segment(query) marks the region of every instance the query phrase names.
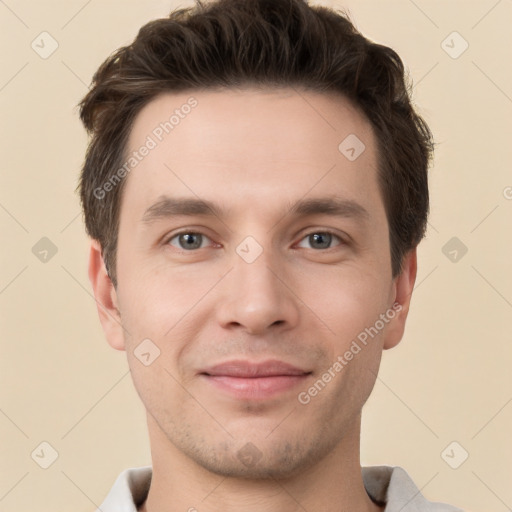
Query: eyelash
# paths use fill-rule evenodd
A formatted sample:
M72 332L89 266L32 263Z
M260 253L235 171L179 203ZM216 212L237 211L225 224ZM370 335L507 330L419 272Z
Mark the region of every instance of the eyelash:
M346 245L346 241L339 235L329 230L313 230L303 235L299 242L299 244L306 239L312 235L316 234L329 235L332 237L332 243L337 239L339 243L333 246L323 249L310 249L319 252L325 252L334 249L341 246Z
M170 245L170 242L181 235L189 234L196 235L200 235L207 238L208 239L213 242L209 236L204 233L200 231L192 230L182 230L182 231L175 233L164 240L164 245ZM190 250L180 249L184 252L194 252L198 250L198 249L194 250ZM179 247L175 249L179 250ZM218 245L220 244L215 244Z
M349 243L345 239L338 234L332 231L328 230L313 230L303 235L299 241L299 243L308 237L314 234L326 234L331 236L339 241L337 245L330 247L326 249L315 249L320 252L320 251L324 252L335 248L339 246L347 245ZM182 230L166 238L163 244L166 245L170 245L171 240L175 239L181 235L188 234L200 235L207 238L213 242L209 236L204 233L200 231L188 230ZM191 250L181 249L183 253L184 252L195 252L200 249ZM218 246L219 244L215 244ZM179 250L178 248L175 249Z

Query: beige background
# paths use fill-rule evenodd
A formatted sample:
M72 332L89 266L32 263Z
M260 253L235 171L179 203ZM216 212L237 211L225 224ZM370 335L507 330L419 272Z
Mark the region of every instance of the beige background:
M512 1L348 0L321 3L348 8L357 26L369 37L395 48L404 60L415 83L414 98L431 127L439 144L431 178L432 211L428 237L421 245L419 275L406 336L397 348L384 354L380 376L366 409L363 427L362 464L387 464L404 466L427 498L452 503L471 511L502 512L512 509L512 445L511 327L512 309L512 175L511 171L512 55ZM75 109L99 63L118 46L129 43L141 25L189 2L88 0L55 1L0 0L0 33L3 61L0 73L1 137L0 218L2 241L0 280L1 329L0 390L0 511L91 511L100 504L121 469L150 463L144 412L131 383L124 353L112 350L103 339L86 273L87 243L74 190L87 141ZM43 60L30 46L46 30L59 44L54 54ZM59 251L43 263L31 250L42 237L48 237ZM455 236L469 251L453 263L444 245ZM38 446L45 440L59 455L47 470L37 464L49 460L50 449ZM449 35L456 30L470 46L458 59L450 56L462 48L463 41ZM461 461L465 449L470 457L457 469L449 467ZM455 440L460 446L444 450Z

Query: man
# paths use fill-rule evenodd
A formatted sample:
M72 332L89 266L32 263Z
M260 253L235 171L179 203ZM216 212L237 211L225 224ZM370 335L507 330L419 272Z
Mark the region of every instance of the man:
M153 466L124 471L99 509L103 511L227 511L454 511L451 506L426 501L403 469L386 467L361 468L359 458L361 411L376 381L382 350L394 347L402 338L416 275L416 247L424 235L428 209L427 169L433 145L429 129L410 104L401 61L394 51L363 38L346 18L326 8L308 6L303 0L218 0L145 25L131 46L120 49L102 65L81 105L81 118L92 137L81 176L80 192L91 243L89 272L106 338L113 348L126 351L135 387L146 409Z

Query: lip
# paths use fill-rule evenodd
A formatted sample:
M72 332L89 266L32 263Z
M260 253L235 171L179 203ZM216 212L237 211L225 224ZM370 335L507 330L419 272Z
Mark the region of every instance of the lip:
M269 360L261 362L252 362L245 360L231 360L205 369L199 372L200 376L217 389L237 399L246 400L262 400L290 390L302 383L312 372L278 360Z

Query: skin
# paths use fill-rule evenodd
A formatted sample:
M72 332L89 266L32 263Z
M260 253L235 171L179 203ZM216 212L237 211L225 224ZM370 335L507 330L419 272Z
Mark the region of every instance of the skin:
M247 88L235 91L196 91L162 95L150 102L137 116L129 139L129 152L140 147L154 128L192 95L199 103L128 176L121 205L117 262L118 287L114 289L106 272L97 241L91 243L89 273L105 334L111 346L126 353L136 389L146 409L153 464L153 480L143 511L296 511L384 510L370 500L363 486L359 457L361 410L374 385L383 349L393 348L402 338L416 273L416 251L406 254L402 274L392 279L388 224L377 180L377 155L374 135L368 121L342 96L285 89L259 90ZM237 398L221 391L197 372L208 366L234 359L261 361L275 358L311 372L300 384L266 399ZM297 394L311 387L349 347L358 334L374 324L396 302L402 306L400 312L307 404L299 403ZM145 211L164 197L211 201L223 208L222 214L171 215L143 222ZM366 209L367 217L314 213L298 216L291 206L304 199L340 199L353 201ZM337 148L349 134L356 134L367 148L355 161L349 161ZM253 263L246 262L235 250L248 235L257 241L263 251ZM160 356L146 367L133 352L147 337L160 349ZM202 233L204 237L198 249L182 249L176 232ZM309 234L332 232L331 242L319 247ZM249 466L239 455L248 451L255 457Z

